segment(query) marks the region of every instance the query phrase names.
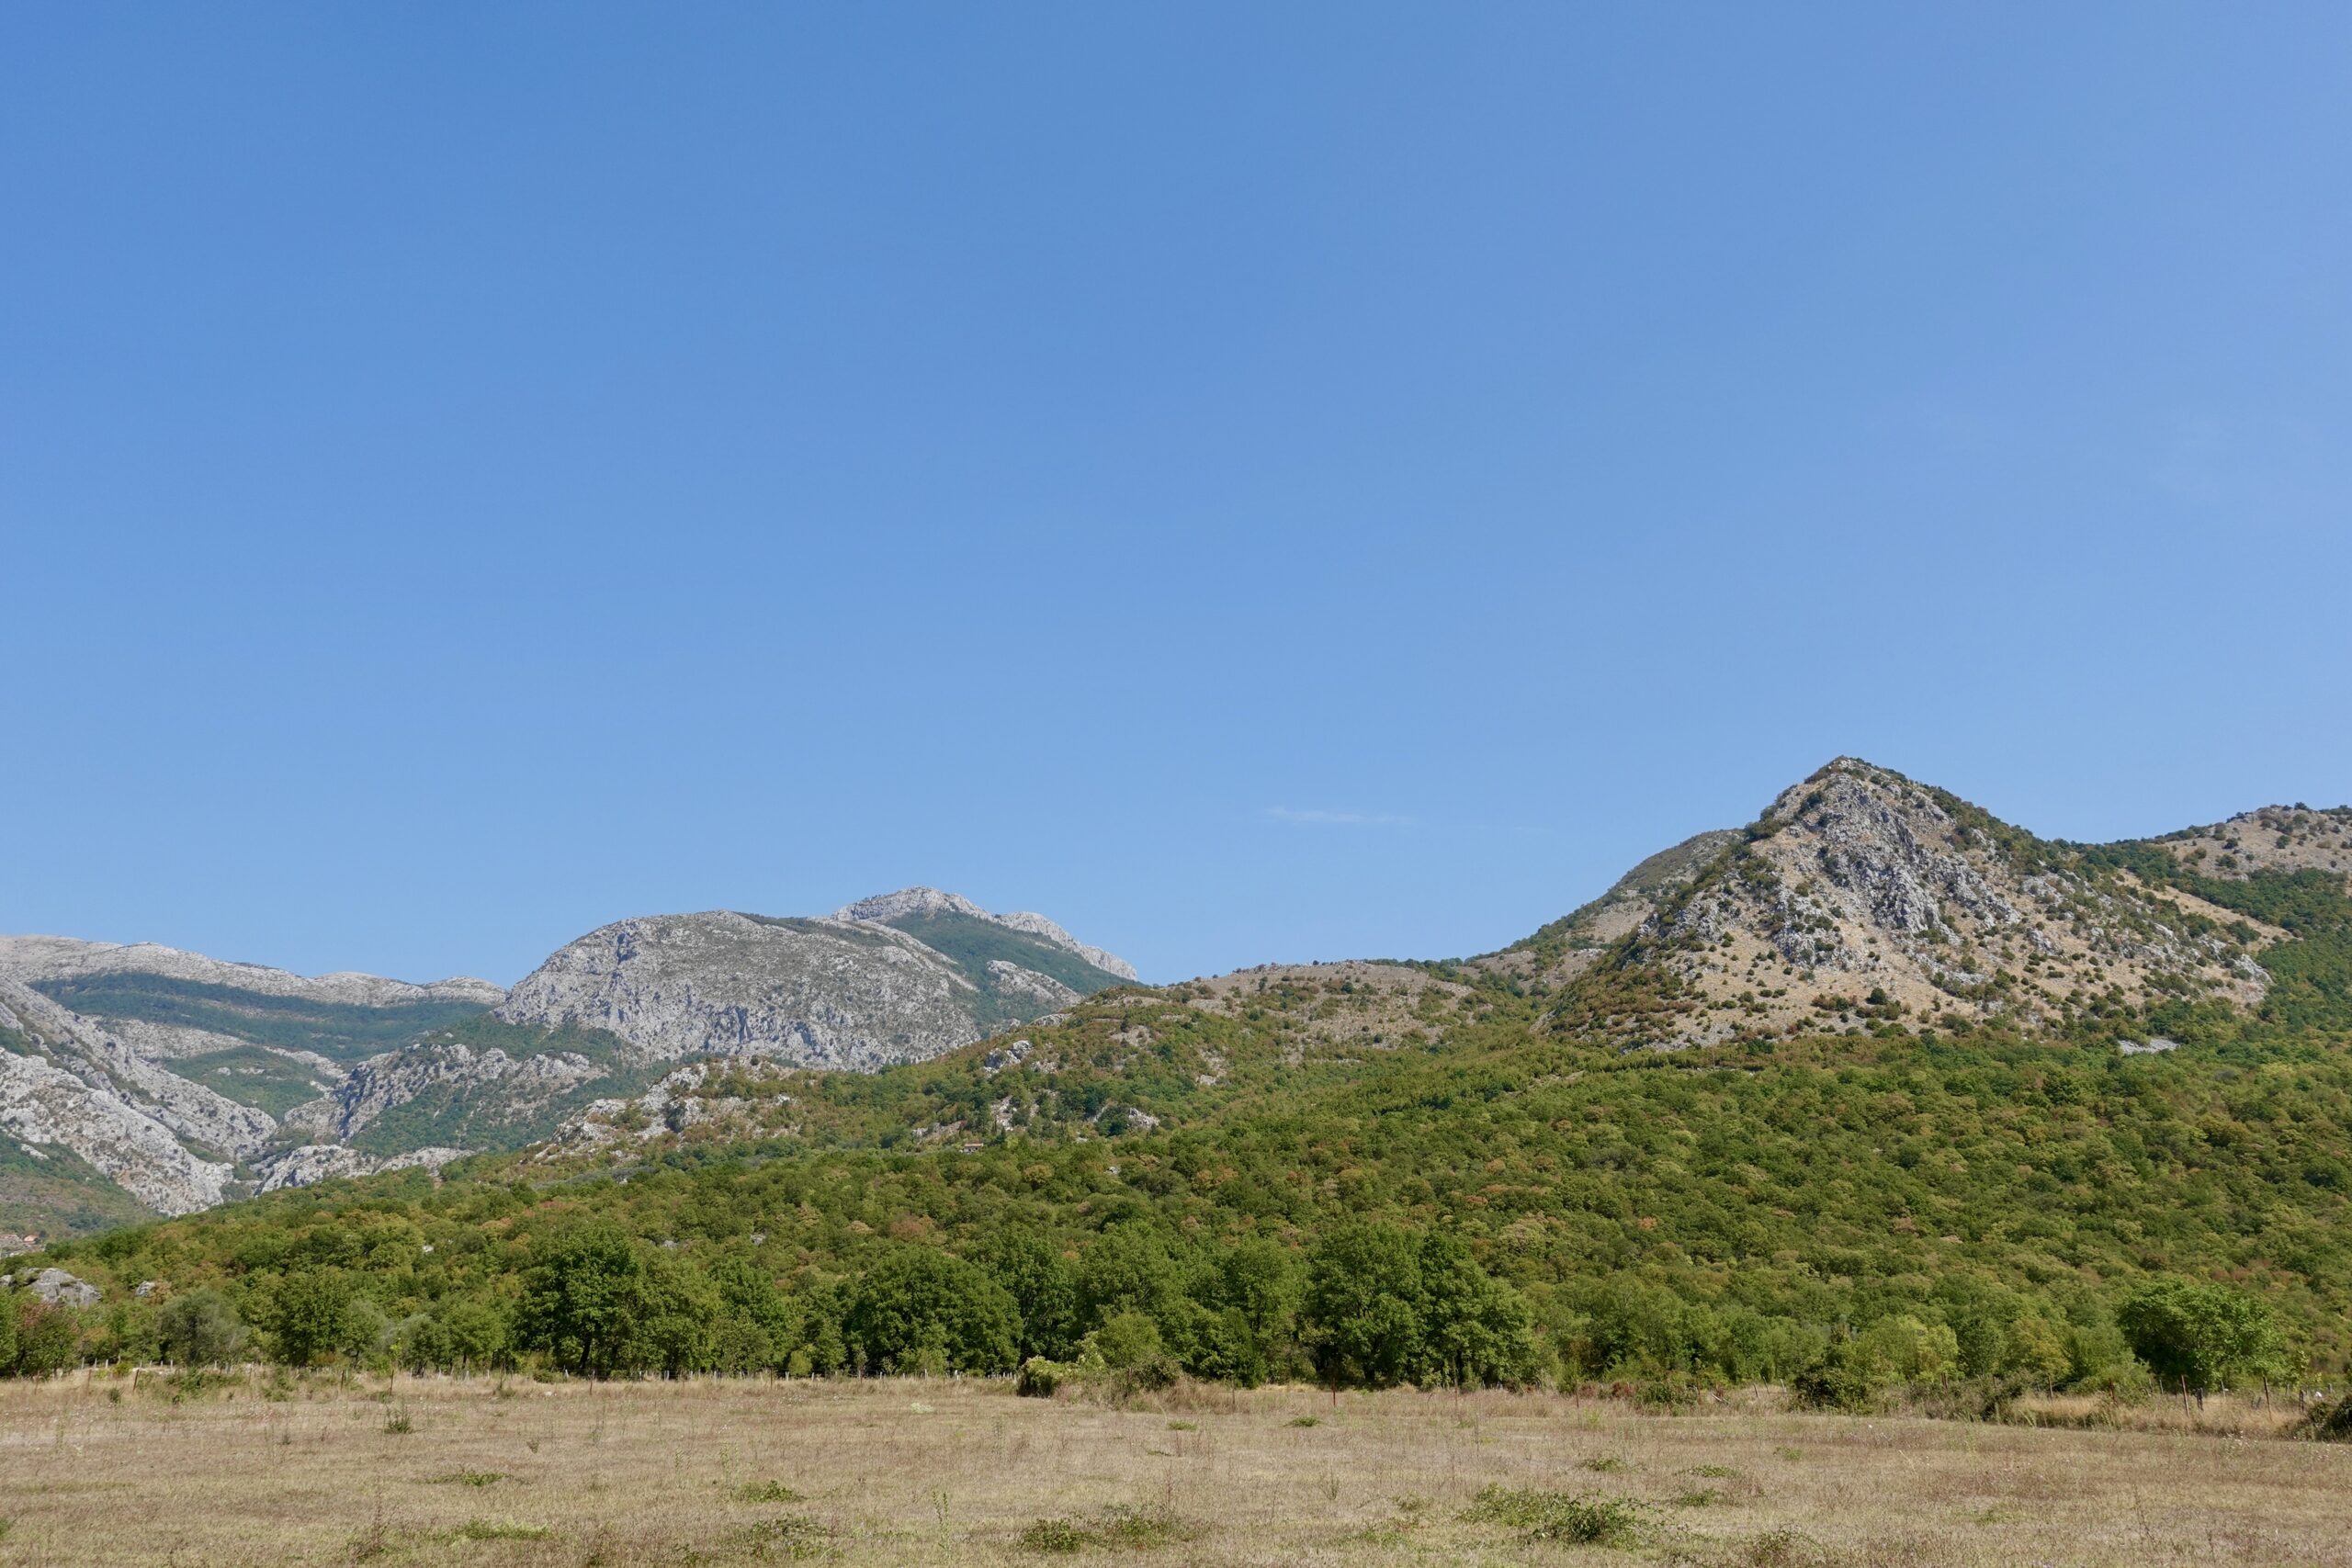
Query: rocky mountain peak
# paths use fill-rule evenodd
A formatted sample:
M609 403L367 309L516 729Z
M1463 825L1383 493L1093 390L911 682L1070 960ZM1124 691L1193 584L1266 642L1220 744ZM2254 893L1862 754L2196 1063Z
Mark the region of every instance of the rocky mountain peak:
M887 923L903 918L951 914L983 919L996 919L968 899L957 894L921 886L869 897L848 905L835 912L835 919Z
M902 931L939 919L965 919L983 922L1036 937L1076 956L1092 967L1121 979L1135 981L1140 976L1129 963L1103 949L1081 942L1053 919L1036 912L992 913L959 895L926 886L915 886L859 900L836 911L834 919L881 923Z
M937 1055L1135 976L1132 968L1040 916L997 916L955 894L917 886L861 900L828 917L772 917L728 911L638 918L602 927L560 950L513 989L496 1015L504 1021L542 1029L575 1025L610 1032L649 1062L704 1054L762 1055L801 1066L864 1070Z
M1016 1027L1050 1027L1080 999L1136 979L1134 967L1037 913L996 914L951 891L914 886L805 918L718 910L618 919L565 944L510 992L470 978L419 986L356 973L309 977L153 944L0 936L0 1154L9 1157L0 1226L79 1229L205 1206L239 1192L525 1145L582 1110L691 1076L805 1068L868 1070L935 1057ZM1700 832L1642 861L1597 898L1499 953L1449 966L1337 965L1253 972L1179 989L1195 1009L1249 1017L1271 992L1324 997L1289 1048L1357 1052L1411 1038L1472 999L1479 971L1539 997L1553 1027L1584 1039L1662 1049L1781 1036L1994 1023L2083 1038L2155 1039L2179 1005L2289 1008L2307 990L2314 944L2351 927L2352 808L2275 806L2159 838L2094 846L2046 840L1903 773L1848 755L1780 792L1748 828Z
M1875 797L1895 809L1921 809L1927 803L1928 792L1903 775L1854 756L1839 756L1827 762L1800 781L1782 790L1761 816L1760 824L1769 829L1782 826L1835 798L1849 802Z
M1841 908L1890 934L1957 936L1953 919L1968 919L1997 930L2021 926L2027 919L1989 874L1988 860L2000 860L1998 840L1987 831L1961 820L1962 802L1857 759L1840 758L1781 795L1762 820L1763 839L1786 839L1776 859L1814 866L1838 894Z
M1662 972L1676 1004L1638 1024L1663 1043L1692 1043L1886 1019L2005 1018L2027 1026L2052 1022L2087 1006L2135 1007L2165 996L2199 995L2246 1006L2259 1001L2267 980L2239 932L2258 946L2278 936L2175 888L2153 886L2009 825L1954 796L1857 758L1839 758L1779 795L1761 818L1634 931L1619 962Z

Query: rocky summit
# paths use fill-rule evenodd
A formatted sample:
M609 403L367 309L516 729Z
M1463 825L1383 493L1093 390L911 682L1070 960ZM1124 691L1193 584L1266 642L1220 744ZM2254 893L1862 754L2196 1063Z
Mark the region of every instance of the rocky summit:
M2193 851L2218 829L2095 847L2041 840L1948 794L1857 759L1842 758L1783 792L1747 829L1690 840L1677 862L1621 904L1613 941L1554 959L1554 977L1589 974L1562 1015L1566 1025L1669 1048L1908 1020L2054 1029L2086 1016L2146 1012L2165 1003L2252 1010L2264 1000L2271 977L2256 956L2290 935L2197 870ZM2341 816L2317 813L2321 827L2266 835L2299 847L2294 863L2342 850ZM1544 944L1531 938L1521 963L1532 965Z
M632 919L601 928L565 946L515 987L496 1012L506 1022L537 1028L585 1027L610 1033L639 1062L668 1062L696 1055L761 1056L797 1066L865 1070L936 1055L1136 976L1131 965L1078 941L1042 915L994 915L955 895L919 887L860 901L825 918L773 917L726 911Z

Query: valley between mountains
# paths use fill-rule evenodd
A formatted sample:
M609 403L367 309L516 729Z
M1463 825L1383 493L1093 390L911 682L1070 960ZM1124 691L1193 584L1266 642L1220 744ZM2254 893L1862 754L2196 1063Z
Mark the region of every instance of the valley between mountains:
M1527 1293L1555 1354L1592 1369L1634 1359L1786 1375L1846 1322L2032 1320L2085 1378L2117 1355L2113 1303L2138 1280L2185 1275L2228 1281L2267 1301L2310 1366L2342 1368L2352 1284L2352 809L2277 805L2159 838L2094 846L2045 840L1892 770L1842 758L1781 793L1753 820L1662 850L1589 902L1503 951L1462 959L1279 964L1159 987L1040 915L993 915L954 895L914 888L808 918L717 912L626 919L579 937L515 986L289 975L153 947L0 938L0 1229L32 1232L110 1292L151 1279L230 1285L317 1245L352 1270L388 1269L389 1314L499 1289L548 1224L592 1212L683 1258L741 1257L811 1301L902 1251L984 1257L1011 1228L1076 1259L1133 1226L1164 1254L1261 1242L1296 1248L1339 1221L1373 1216L1459 1235L1485 1269ZM1188 1297L1212 1316L1242 1287L1229 1280Z

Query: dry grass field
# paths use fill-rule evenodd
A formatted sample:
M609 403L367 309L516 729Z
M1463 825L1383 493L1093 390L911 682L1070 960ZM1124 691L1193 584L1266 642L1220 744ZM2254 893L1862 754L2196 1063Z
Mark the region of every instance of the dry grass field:
M2221 1431L2183 1432L2177 1406L2149 1406L2139 1428L2004 1426L1782 1414L1765 1405L1674 1416L1560 1396L1181 1392L1149 1409L1015 1398L1004 1384L937 1382L582 1384L415 1380L342 1385L330 1377L269 1389L259 1376L187 1398L151 1374L131 1389L121 1377L0 1384L0 1563L44 1564L674 1565L805 1561L896 1565L1080 1562L1235 1564L1671 1562L1703 1564L2352 1564L2352 1450L2279 1438L2277 1413L2210 1411ZM1625 1509L1586 1507L1542 1494L1624 1500ZM1614 1545L1572 1539L1630 1523Z

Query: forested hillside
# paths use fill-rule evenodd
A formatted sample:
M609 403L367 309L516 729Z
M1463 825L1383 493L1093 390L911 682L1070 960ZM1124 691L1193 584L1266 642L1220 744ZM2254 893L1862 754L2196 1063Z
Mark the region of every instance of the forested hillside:
M1551 938L1538 962L1272 968L1162 989L1125 987L938 1060L856 1076L732 1060L689 1064L635 1101L604 1103L535 1150L285 1193L53 1248L46 1258L106 1291L75 1322L75 1355L147 1355L201 1318L275 1356L571 1368L1011 1369L1023 1360L1356 1382L1624 1378L1661 1390L1741 1380L1795 1381L1849 1403L1886 1382L1984 1377L2086 1387L2343 1373L2352 1343L2352 907L2338 872L2309 864L2216 875L2156 843L2086 848L2037 840L1985 818L1959 824L2093 912L2072 946L1976 934L1992 990L1966 1007L1911 1005L1804 930L1811 969L1781 955L1803 1012L1751 1014L1694 955L1689 911L1744 877L1758 835L1728 836L1707 863L1651 883L1643 917L1573 965ZM2162 919L2131 987L2092 986L2083 968L2124 920ZM2190 1321L2222 1337L2201 1360L2167 1350ZM2228 950L2229 985L2199 989L2194 956ZM2030 985L2043 1001L1997 1005Z

